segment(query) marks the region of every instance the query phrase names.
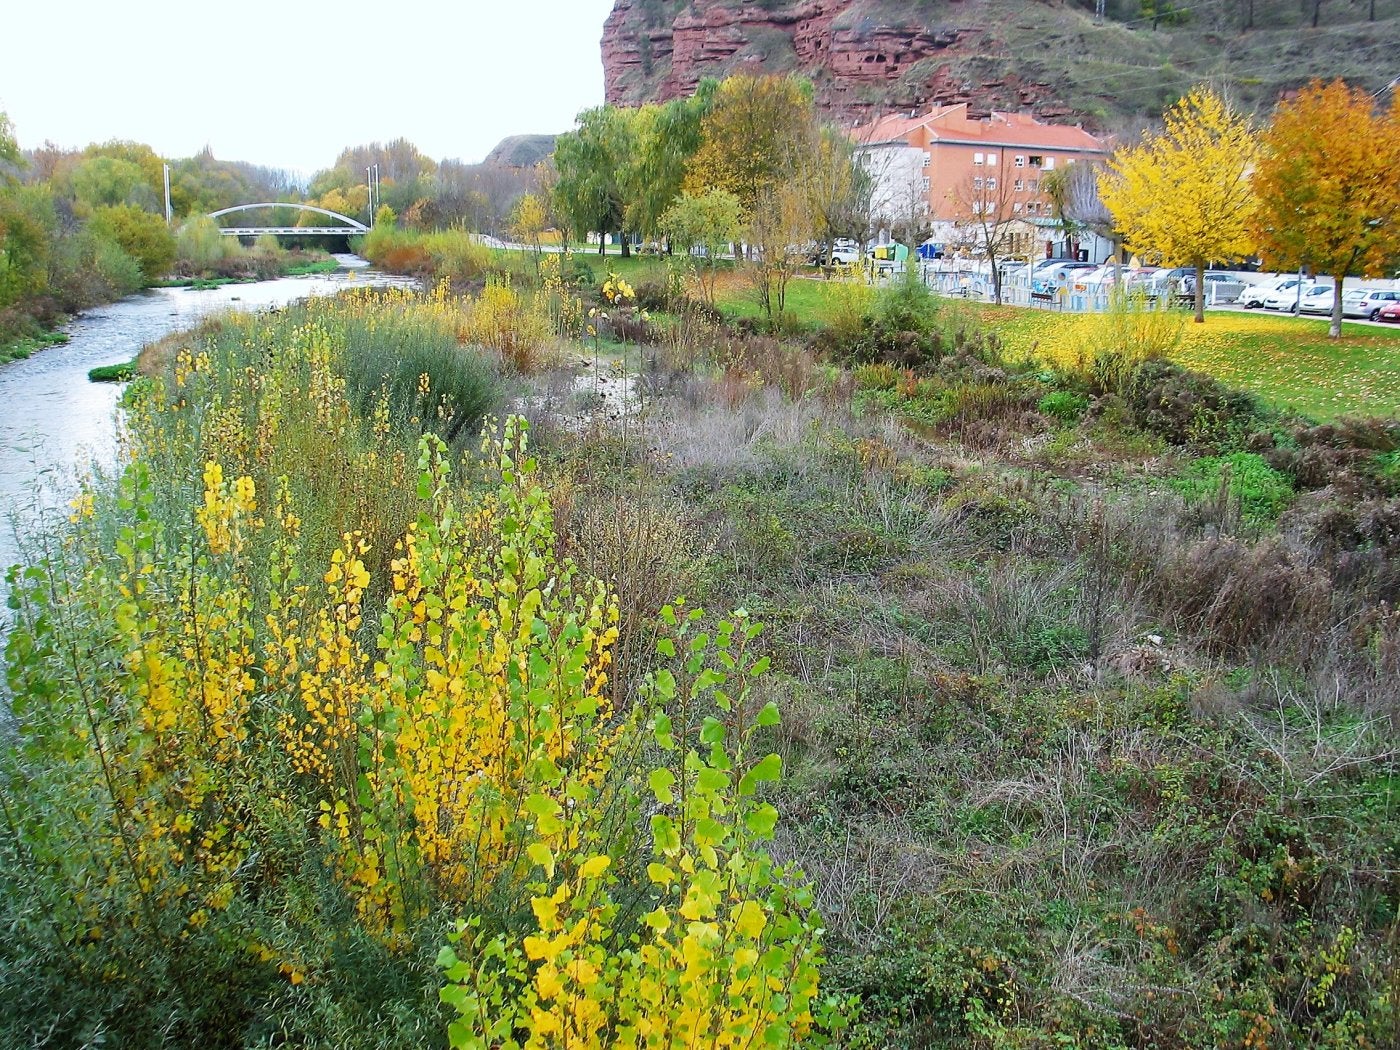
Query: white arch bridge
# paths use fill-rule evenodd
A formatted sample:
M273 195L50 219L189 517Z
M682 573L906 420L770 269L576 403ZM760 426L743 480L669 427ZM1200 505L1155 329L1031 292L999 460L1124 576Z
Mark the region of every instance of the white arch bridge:
M209 218L217 220L228 214L261 209L286 208L324 215L341 221L345 225L337 226L272 226L220 227L220 232L227 236L256 236L265 234L280 235L311 235L348 236L368 233L370 228L357 220L333 211L308 205L279 202L267 202L230 207L209 213Z

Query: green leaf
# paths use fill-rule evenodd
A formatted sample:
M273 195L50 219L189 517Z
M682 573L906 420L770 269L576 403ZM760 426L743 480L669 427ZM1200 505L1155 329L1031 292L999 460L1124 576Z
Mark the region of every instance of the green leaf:
M781 716L778 708L774 702L770 701L759 712L756 719L756 725L760 727L766 727L778 725L781 721Z
M724 740L726 732L724 724L712 716L708 716L703 720L700 739L703 743L712 744L719 743Z
M730 777L722 771L708 767L704 767L699 772L697 780L698 787L701 791L715 793L724 791L730 784Z
M553 877L554 871L554 856L552 852L543 842L533 842L526 849L527 856L530 860L544 869L549 877Z
M744 822L749 831L761 838L768 838L772 836L779 816L777 809L770 804L762 803L744 815Z
M658 802L664 805L669 804L675 800L671 788L675 782L675 776L669 769L659 768L653 770L649 777L650 787Z
M653 734L658 746L666 750L674 750L675 745L672 733L672 723L670 718L662 711L656 715L653 721Z
M751 769L748 775L753 777L756 782L766 782L780 780L782 773L782 759L776 754L769 754Z

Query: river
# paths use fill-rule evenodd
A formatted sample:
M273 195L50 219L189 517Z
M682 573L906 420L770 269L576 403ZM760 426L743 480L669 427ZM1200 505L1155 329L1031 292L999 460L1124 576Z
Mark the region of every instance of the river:
M230 309L253 310L315 296L334 294L349 287L408 283L367 269L364 260L349 255L336 257L344 269L334 273L205 289L156 289L83 313L68 326L70 342L0 366L0 498L8 519L0 525L0 569L20 560L22 534L38 513L65 504L75 491L80 477L93 464L111 464L115 454L115 413L121 385L89 382L87 374L92 367L130 361L143 346L175 331L191 328L204 318Z

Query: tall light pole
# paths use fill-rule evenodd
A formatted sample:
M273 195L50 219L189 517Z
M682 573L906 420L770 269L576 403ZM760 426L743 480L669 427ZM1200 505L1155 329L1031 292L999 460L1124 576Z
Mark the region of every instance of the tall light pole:
M376 200L379 183L379 167L377 163L366 167L369 198L370 228L373 228L376 209Z
M170 167L168 163L163 163L163 174L165 205L165 215L167 226L172 225L173 215L171 200Z

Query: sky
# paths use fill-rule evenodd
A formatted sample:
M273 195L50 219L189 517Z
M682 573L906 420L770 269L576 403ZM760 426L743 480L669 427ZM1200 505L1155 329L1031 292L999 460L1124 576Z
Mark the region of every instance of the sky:
M0 111L8 113L21 149L51 143L68 148L115 139L142 141L167 158L189 157L208 145L219 159L247 161L308 176L331 165L344 147L405 137L434 159L480 160L505 135L567 131L578 111L604 101L599 39L613 0L255 0L162 2L142 0L16 0L5 5L0 63Z

